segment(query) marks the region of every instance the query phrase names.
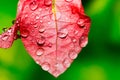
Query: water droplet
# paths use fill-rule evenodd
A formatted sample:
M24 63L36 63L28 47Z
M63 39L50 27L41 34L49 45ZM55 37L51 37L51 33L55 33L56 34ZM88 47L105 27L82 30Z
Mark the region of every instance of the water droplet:
M3 42L4 41L8 40L9 36L10 35L3 35L2 38Z
M73 41L74 43L78 41L74 38L72 41Z
M68 68L69 66L70 68L70 64L71 64L69 60L69 59L66 58L63 62L63 65Z
M48 71L50 68L50 64L46 62L42 64L42 69L46 71Z
M82 36L79 43L81 47L85 47L88 43L88 38L83 36L83 38Z
M52 0L44 0L44 4L47 6L51 6L52 2Z
M42 23L43 22L40 18L40 23Z
M45 26L40 26L39 32L42 33L45 31Z
M79 19L77 23L78 24L80 28L84 28L85 27L85 23L83 19Z
M19 24L21 20L21 17L20 17L16 20L16 24Z
M25 29L26 30L22 30L21 32L21 36L24 38L27 38L29 34L29 31Z
M8 33L11 33L12 31L11 27L8 31Z
M70 50L69 55L70 58L72 59L76 59L78 55L74 50Z
M75 33L76 36L78 33L78 31L73 32Z
M41 37L37 39L38 46L39 45L43 45L45 42L45 37L41 36L39 36Z
M37 15L34 17L38 20L40 17L41 16Z
M37 59L36 62L36 64L39 64L40 63Z
M43 48L39 48L36 52L37 57L38 56L42 56L40 55L44 54L44 49Z
M66 0L64 1L70 2L74 1L72 0Z
M61 38L65 38L68 34L68 30L66 29L62 29L58 31L58 36Z
M35 1L34 1L29 4L29 8L33 11L35 11L38 7L38 3Z
M34 24L34 28L37 28L39 26L35 25Z

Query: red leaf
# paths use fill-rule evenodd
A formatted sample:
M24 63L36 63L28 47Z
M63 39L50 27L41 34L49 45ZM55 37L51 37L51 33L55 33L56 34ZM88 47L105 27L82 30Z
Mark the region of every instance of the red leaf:
M17 20L15 24L17 25L16 27L20 30L21 38L23 42L26 49L32 57L36 62L37 64L41 65L43 70L47 71L53 75L53 76L57 77L65 71L70 66L72 62L77 56L81 50L81 49L87 45L88 41L88 34L90 26L90 18L84 14L84 10L81 3L81 0L25 0L20 0L18 5L18 9ZM0 37L1 46L6 48L11 45L11 44L14 39L13 37L17 35L15 33L17 29L14 29L15 26L13 27L14 31L11 35L11 37L6 41L9 43L5 43ZM9 35L7 34L9 33L3 33L2 36L5 34Z

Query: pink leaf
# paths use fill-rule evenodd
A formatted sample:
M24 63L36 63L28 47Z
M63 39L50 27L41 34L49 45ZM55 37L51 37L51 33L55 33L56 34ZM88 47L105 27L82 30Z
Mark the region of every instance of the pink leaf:
M54 76L57 77L65 71L70 66L74 59L76 59L78 55L82 48L86 46L88 42L88 34L90 26L90 18L84 14L84 10L82 6L81 0L20 0L18 6L18 10L17 19L15 25L10 29L13 29L13 31L10 36L8 33L8 31L0 35L0 42L3 44L0 44L1 47L5 48L10 47L14 39L14 36L18 35L14 32L18 32L16 30L19 29L20 31L22 42L23 42L26 49L35 61L37 64L41 65L42 69L49 72L50 73ZM7 38L3 38L8 40L6 44L5 41L2 41L2 37L6 35L6 34L11 37ZM16 25L17 29L15 29L15 27Z

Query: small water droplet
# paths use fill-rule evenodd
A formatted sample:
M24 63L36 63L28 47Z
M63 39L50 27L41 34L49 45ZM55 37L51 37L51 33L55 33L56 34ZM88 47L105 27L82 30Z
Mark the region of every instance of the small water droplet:
M8 40L9 36L10 35L5 35L3 36L2 37L3 42L4 41Z
M78 55L74 50L70 50L69 55L70 58L72 59L76 59Z
M36 52L37 57L38 56L42 56L40 55L44 54L44 49L43 48L39 48Z
M46 62L42 64L42 69L46 71L48 71L50 68L50 64Z
M40 23L42 23L43 22L40 18Z
M78 24L80 28L84 28L85 27L85 23L83 19L79 19L77 23Z
M58 31L58 36L61 38L65 38L68 34L68 30L66 29L62 29Z
M70 2L74 1L72 0L66 0L64 1Z
M51 6L52 2L52 0L44 0L44 4L47 6Z
M11 27L8 31L8 33L11 33L12 31Z
M34 24L34 28L37 28L39 26L35 25Z
M37 15L34 17L38 20L40 17L41 16Z
M29 4L29 8L33 11L35 11L38 7L38 3L35 1L34 1Z
M36 64L39 64L40 63L37 59L36 62Z
M45 37L41 36L39 36L41 37L37 39L38 46L39 45L43 45L45 42Z
M72 41L73 41L74 43L78 41L74 38Z
M45 31L45 26L40 26L39 32L42 33Z
M21 17L20 17L16 20L16 24L19 24L21 20Z
M24 38L27 38L29 34L29 31L25 29L26 30L22 30L21 32L21 36Z
M81 47L85 47L88 43L88 38L83 36L83 38L82 36L79 43Z
M69 66L70 68L70 64L71 64L69 60L69 59L66 58L63 62L63 65L68 68Z
M73 32L75 33L76 36L78 33L78 31Z

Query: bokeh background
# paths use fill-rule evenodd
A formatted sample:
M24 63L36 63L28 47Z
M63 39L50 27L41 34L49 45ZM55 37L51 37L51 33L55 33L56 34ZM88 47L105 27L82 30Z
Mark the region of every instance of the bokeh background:
M120 0L81 0L83 1L83 5L85 9L85 13L89 16L91 17L92 23L89 36L89 43L81 52L77 58L72 64L70 68L63 74L61 75L57 78L55 78L47 72L43 71L40 66L36 64L26 51L20 39L16 40L10 49L0 49L0 80L120 80ZM17 5L18 0L0 0L0 33L4 32L3 31L2 28L9 28L12 24L12 20L14 20L16 15L16 11Z

